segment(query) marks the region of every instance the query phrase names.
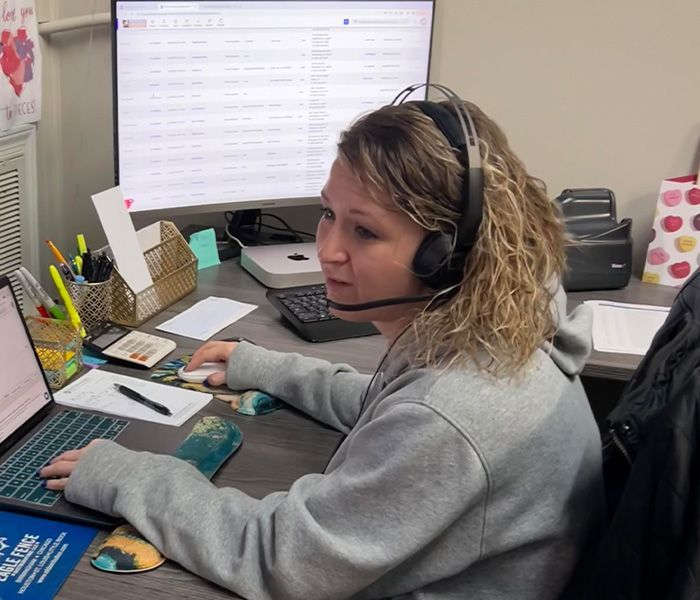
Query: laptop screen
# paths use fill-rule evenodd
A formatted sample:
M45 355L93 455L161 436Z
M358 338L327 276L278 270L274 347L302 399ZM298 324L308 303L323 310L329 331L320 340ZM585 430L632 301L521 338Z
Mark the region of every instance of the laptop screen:
M0 360L0 444L16 431L43 407L51 402L51 396L44 379L29 337L24 326L22 318L9 284L5 281L6 285L0 285Z

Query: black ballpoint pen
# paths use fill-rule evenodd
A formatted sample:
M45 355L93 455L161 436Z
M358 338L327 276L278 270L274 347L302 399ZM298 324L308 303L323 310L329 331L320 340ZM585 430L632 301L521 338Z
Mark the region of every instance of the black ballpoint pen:
M157 412L166 416L172 416L171 411L165 406L149 399L142 395L138 392L120 384L115 383L114 386L117 391L129 398Z

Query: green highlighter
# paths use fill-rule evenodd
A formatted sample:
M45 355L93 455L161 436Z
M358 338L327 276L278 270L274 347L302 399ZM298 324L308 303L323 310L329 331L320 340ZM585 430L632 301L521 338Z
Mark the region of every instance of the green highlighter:
M218 417L209 416L201 418L195 425L192 431L175 452L175 456L193 465L208 478L212 477L225 460L238 449L242 441L242 433L234 423ZM91 560L91 564L99 570L116 573L136 573L154 569L165 562L165 557L132 526L127 524L118 527L107 537Z

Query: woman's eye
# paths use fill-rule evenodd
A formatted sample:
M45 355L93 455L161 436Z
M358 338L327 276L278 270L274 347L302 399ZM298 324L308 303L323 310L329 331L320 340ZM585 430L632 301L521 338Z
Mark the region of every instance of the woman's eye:
M333 212L330 208L326 207L321 207L321 219L324 219L329 220L333 218Z
M357 226L355 230L357 235L359 237L363 239L370 239L377 238L375 234L369 230L361 226Z

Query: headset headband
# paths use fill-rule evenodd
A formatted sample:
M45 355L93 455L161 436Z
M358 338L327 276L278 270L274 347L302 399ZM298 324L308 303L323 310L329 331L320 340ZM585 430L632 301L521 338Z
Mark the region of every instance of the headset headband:
M391 104L396 105L404 103L411 94L422 88L438 90L449 102L453 108L462 129L464 142L464 147L456 147L457 150L466 150L467 166L465 172L466 179L463 183L462 202L453 251L468 253L475 243L478 230L482 219L483 199L483 176L479 140L473 120L467 108L457 94L447 87L440 84L429 83L413 84L399 92L394 99ZM455 143L440 124L440 120L435 118L430 112L425 110L419 105L419 109L432 119L454 148Z

